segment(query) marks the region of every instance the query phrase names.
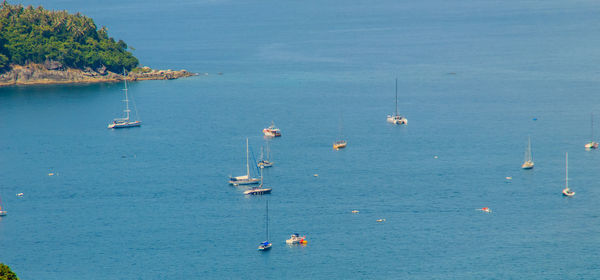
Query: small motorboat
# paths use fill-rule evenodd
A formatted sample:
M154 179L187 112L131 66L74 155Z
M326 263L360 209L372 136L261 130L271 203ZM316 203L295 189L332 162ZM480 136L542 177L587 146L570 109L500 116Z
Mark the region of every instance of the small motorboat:
M384 219L379 219L375 221L379 222L384 222L387 220L383 218Z
M491 209L487 207L482 207L484 208L476 209L477 210L482 211L488 213L492 212L491 211Z
M359 210L352 210L353 215L354 214L358 214L359 212Z
M338 150L346 147L347 146L347 142L344 140L340 140L333 143L333 148L334 150Z
M599 145L599 143L594 141L592 141L590 142L586 144L585 143L585 148L588 149L597 149Z
M15 195L18 197L23 197L24 195L24 193L19 193Z
M291 235L290 239L287 239L286 242L288 244L305 244L307 243L306 238L305 236L299 236L299 234L297 233L295 233Z
M279 137L281 136L281 132L279 128L275 127L274 122L272 122L272 124L268 127L263 129L263 133L265 136L272 137Z

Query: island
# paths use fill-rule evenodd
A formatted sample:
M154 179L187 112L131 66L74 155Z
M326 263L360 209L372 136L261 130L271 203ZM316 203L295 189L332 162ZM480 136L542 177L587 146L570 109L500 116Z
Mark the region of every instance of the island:
M98 28L92 19L79 13L70 14L66 11L49 11L40 6L36 8L32 6L13 5L4 0L0 7L0 86L16 85L83 83L112 82L126 80L145 80L174 79L196 75L185 70L155 70L148 67L139 67L139 60L131 54L130 47L122 40L116 40L108 35L107 27Z

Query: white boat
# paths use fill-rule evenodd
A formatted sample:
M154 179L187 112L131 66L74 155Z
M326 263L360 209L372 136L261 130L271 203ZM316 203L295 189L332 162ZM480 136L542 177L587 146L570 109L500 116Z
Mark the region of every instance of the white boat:
M263 173L261 168L260 172L261 174L260 181L260 185L257 187L255 187L245 191L244 194L247 195L257 195L270 194L272 190L273 189L264 187L263 182Z
M566 171L565 182L565 187L562 191L563 196L571 197L575 195L575 192L570 190L569 186L568 185L568 153L566 153Z
M528 146L526 151L525 152L524 164L523 162L522 167L524 169L532 169L534 166L533 157L532 159L531 145L530 136L528 139Z
M342 118L340 113L340 117L339 134L339 138L340 140L335 141L333 144L333 148L334 150L338 150L346 147L347 145L347 141L342 139L344 138L343 133Z
M403 124L407 125L407 118L403 117L404 116L399 115L398 111L397 92L397 78L396 80L396 87L395 93L396 91L395 100L395 114L387 116L387 122L400 125Z
M263 132L265 136L272 137L279 137L281 136L281 132L279 128L275 127L273 120L271 124L269 127L263 129Z
M266 148L266 159L264 156L264 150L261 146L261 157L259 161L257 163L257 167L261 168L265 168L272 167L274 163L270 160L270 149L269 142L267 139L266 144L267 142Z
M271 249L272 244L268 241L269 237L268 227L269 227L268 208L268 200L266 200L266 240L259 245L258 248L259 251L265 251Z
M261 181L257 178L253 178L250 176L249 159L249 154L248 137L246 140L246 167L247 171L246 175L238 176L234 177L230 176L229 180L229 184L236 185L234 186L240 185L257 184Z
M0 198L0 216L5 216L7 215L7 211L6 211L2 202Z
M112 123L108 124L108 128L120 128L137 127L141 126L141 121L137 120L132 121L130 118L130 112L128 94L127 81L125 75L125 70L124 73L124 79L123 77L124 83L124 87L125 99L124 101L126 105L124 112L126 116L123 118L115 118ZM136 111L136 119L137 119L137 109ZM136 108L135 105L134 103L134 108Z
M593 127L594 129L593 120L593 112L591 115L591 137L590 142L585 144L585 148L589 150L590 149L597 149L599 145L599 143L594 141L594 132Z
M305 244L307 243L306 238L305 236L299 236L299 234L297 233L295 233L291 235L289 239L286 240L286 243L289 244Z

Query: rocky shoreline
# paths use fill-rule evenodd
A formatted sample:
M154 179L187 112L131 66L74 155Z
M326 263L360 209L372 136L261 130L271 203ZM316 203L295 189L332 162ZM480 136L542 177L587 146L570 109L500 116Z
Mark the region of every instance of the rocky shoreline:
M25 85L75 84L78 83L92 83L115 82L121 81L125 78L129 81L146 80L167 80L198 75L196 73L192 73L185 70L154 70L148 67L137 68L132 71L125 77L123 75L111 72L105 68L93 69L88 68L84 69L65 68L58 62L48 61L43 64L12 65L10 70L0 75L0 86Z

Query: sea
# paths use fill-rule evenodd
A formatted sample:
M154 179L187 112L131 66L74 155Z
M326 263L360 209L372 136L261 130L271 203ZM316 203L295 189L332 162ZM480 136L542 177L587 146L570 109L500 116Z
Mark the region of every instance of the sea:
M490 1L468 0L351 1L111 0L14 0L9 2L85 14L109 29L109 35L128 44L142 65L158 69L185 69L200 75L184 79L130 82L129 93L143 127L118 130L106 129L112 119L123 115L123 83L0 87L0 196L8 215L0 218L0 260L24 279L600 279L600 151L583 149L591 136L591 114L595 113L595 139L600 137L600 1ZM273 188L269 196L244 196L245 187L228 185L228 177L246 173L246 138L249 142L251 163L258 159L268 140L274 167L263 170L264 185ZM385 117L395 111L395 81L398 80L398 112L409 119L406 127L388 124ZM535 169L520 169L530 136ZM282 132L282 137L265 140L261 130L273 122ZM284 242L293 233L307 236L306 246L289 246ZM569 187L577 194L571 198L562 197L568 152ZM256 247L267 238L273 244L271 251L259 252ZM347 149L332 150L333 141L347 139ZM268 238L265 230L268 202ZM477 209L489 207L490 214Z

